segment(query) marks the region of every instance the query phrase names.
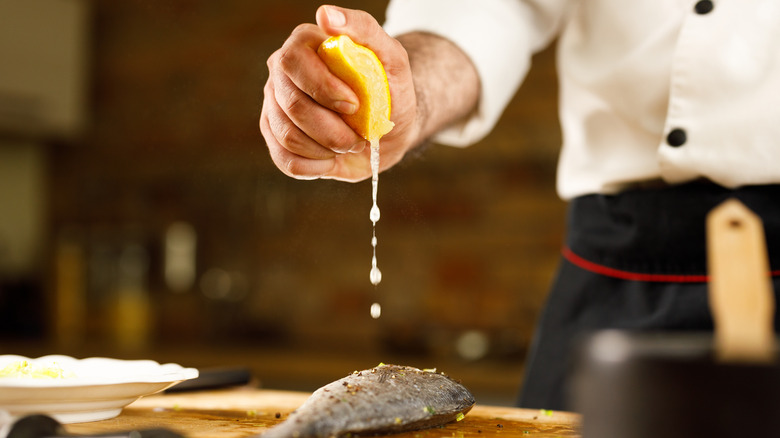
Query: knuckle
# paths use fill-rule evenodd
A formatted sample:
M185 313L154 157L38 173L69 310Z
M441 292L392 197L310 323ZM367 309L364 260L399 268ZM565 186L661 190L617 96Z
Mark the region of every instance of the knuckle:
M282 68L288 69L296 66L296 59L298 59L300 54L309 49L308 43L313 37L313 33L317 26L310 23L305 23L296 26L291 35L288 39L277 52L278 61Z
M267 113L262 113L258 123L261 134L265 141L267 147L268 147L270 150L277 141L269 119Z
M276 62L282 70L286 72L290 71L291 67L296 64L294 51L287 47L282 47L284 48L279 49Z
M331 101L325 89L326 85L319 83L313 83L309 92L311 97L315 101L321 103Z
M266 139L266 143L270 146L269 139L273 137L273 132L271 128L271 123L268 109L266 104L264 103L262 107L260 116L258 121L258 125L262 136Z
M278 49L272 53L268 58L266 61L266 65L269 71L272 71L276 64L277 64L280 53L282 49Z
M303 36L309 34L316 25L309 23L302 23L295 26L288 41L293 41Z
M303 115L307 113L310 108L308 97L304 95L301 91L291 91L288 98L286 105L286 113L292 118L298 118Z
M300 143L297 128L292 123L272 114L269 114L267 122L268 126L267 127L263 126L265 122L261 114L261 128L266 128L273 137L277 143L286 149L290 150Z
M303 137L299 130L291 126L283 125L279 127L277 135L277 140L281 144L288 150L292 152L300 151L304 143Z
M264 100L271 99L275 98L274 97L274 93L273 78L269 76L269 77L264 86L263 90L263 94Z
M297 55L295 51L291 48L283 47L279 52L277 56L276 63L279 69L286 74L295 71L295 67L298 66Z

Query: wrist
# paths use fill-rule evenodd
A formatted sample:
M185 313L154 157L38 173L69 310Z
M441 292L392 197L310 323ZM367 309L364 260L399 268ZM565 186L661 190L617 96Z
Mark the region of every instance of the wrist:
M403 45L407 52L416 102L416 114L414 118L413 143L410 148L423 143L440 130L470 115L475 109L478 103L480 91L479 77L476 69L468 56L457 46L448 39L430 33L414 32L401 35L396 39Z

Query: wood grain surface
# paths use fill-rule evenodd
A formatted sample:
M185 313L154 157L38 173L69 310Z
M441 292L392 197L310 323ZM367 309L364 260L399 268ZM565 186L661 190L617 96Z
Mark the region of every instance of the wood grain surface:
M237 388L237 389L156 395L143 398L130 405L116 418L96 422L67 425L68 432L75 434L89 434L158 427L168 428L188 437L246 437L260 434L267 428L283 420L307 398L310 394L298 392L264 390L252 388ZM580 416L572 413L555 411L544 411L492 406L482 406L477 404L462 421L449 424L444 427L392 435L397 438L429 438L442 437L471 438L501 437L505 438L522 437L550 438L559 437L581 437Z

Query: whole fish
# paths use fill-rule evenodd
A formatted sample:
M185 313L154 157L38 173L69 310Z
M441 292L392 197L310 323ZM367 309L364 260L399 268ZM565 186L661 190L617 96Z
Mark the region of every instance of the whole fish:
M340 437L350 434L364 435L407 431L439 426L462 418L475 404L474 396L464 386L441 373L404 366L382 364L374 368L353 373L318 389L284 421L263 433L261 438L317 438Z

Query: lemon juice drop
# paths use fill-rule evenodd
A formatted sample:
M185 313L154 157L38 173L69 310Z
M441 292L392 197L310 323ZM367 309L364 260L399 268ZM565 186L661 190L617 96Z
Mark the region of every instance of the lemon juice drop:
M370 308L370 314L373 319L378 319L381 315L381 305L378 303L373 303Z

